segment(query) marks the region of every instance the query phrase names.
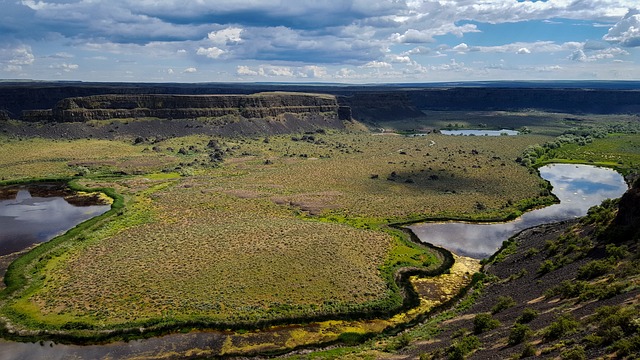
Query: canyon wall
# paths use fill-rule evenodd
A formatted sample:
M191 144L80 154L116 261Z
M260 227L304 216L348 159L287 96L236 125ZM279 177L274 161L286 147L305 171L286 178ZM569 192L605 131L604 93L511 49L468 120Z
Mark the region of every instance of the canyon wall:
M323 115L333 117L346 114L340 108L335 97L328 95L294 94L286 93L267 93L251 95L157 95L153 94L113 95L100 95L66 98L60 101L50 110L31 110L23 111L22 120L30 121L77 122L95 120L149 118L168 119L188 119L221 117L229 115L249 119L274 118L282 114ZM341 120L350 120L346 118Z

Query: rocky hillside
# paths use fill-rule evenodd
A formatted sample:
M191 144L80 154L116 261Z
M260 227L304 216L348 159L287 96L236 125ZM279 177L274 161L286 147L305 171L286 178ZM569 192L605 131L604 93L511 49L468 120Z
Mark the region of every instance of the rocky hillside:
M286 114L314 115L327 114L331 116L337 116L345 113L340 111L337 101L334 96L284 93L265 93L252 95L158 95L154 94L142 95L96 95L92 96L67 98L59 101L53 109L24 111L21 119L28 121L81 122L92 120L125 119L145 118L172 119L215 118L226 116L233 116L249 119L259 119L272 118ZM344 118L340 120L350 120Z
M453 317L439 324L437 330L429 329L433 336L416 340L397 352L398 358L443 359L488 359L541 358L570 359L621 358L636 359L640 354L640 257L638 246L640 238L640 181L618 201L605 201L602 206L592 209L585 218L526 230L505 244L501 253L484 265L485 281L479 295L473 305L452 312Z
M28 111L30 120L38 120L38 115L47 118L50 114L32 110L53 109L62 99L111 94L126 95L170 94L177 95L248 94L278 91L323 93L336 96L340 105L350 107L356 120L376 122L408 119L422 116L421 110L471 110L475 111L498 110L517 110L530 109L559 112L616 114L640 112L640 91L632 87L598 88L586 83L585 88L540 87L529 87L525 84L517 84L511 87L487 86L453 86L449 87L424 85L399 86L366 86L362 85L344 86L333 85L251 84L176 84L108 83L27 82L23 83L0 83L0 111L5 111L12 119L18 119L24 111Z

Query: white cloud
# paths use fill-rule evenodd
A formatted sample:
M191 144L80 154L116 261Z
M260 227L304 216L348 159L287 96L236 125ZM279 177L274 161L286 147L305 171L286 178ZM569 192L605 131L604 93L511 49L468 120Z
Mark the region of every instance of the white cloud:
M78 64L74 64L62 63L60 64L55 64L48 66L50 67L48 68L61 70L65 72L69 72L75 70L76 70L80 67L79 66Z
M530 54L531 52L528 48L524 47L521 48L516 51L517 54Z
M457 52L460 53L464 53L469 50L469 46L465 43L460 43L452 48L452 50Z
M574 51L569 58L574 61L583 62L591 62L600 60L613 59L620 56L625 56L629 55L629 52L621 48L617 47L612 47L610 48L594 51L587 53L581 49Z
M282 77L290 77L294 75L290 67L282 66L268 66L264 67L261 67L262 73L266 74L267 76Z
M3 71L12 72L19 72L23 70L23 66L33 65L35 61L35 56L33 55L31 47L27 45L21 44L19 45L7 45L3 48L0 44L0 66L2 66Z
M392 34L391 40L398 43L410 43L408 44L417 43L425 43L434 42L433 36L426 32L422 32L418 30L414 29L407 29L403 34L397 33Z
M640 47L640 12L637 10L630 10L625 17L609 29L608 33L602 37L603 39L612 43L618 43L622 46L629 47Z
M387 60L392 63L403 63L408 64L412 62L410 57L406 55L402 55L390 54L386 56Z
M371 61L361 66L361 68L379 68L377 69L386 68L392 68L392 66L390 63L379 61L374 61Z
M309 65L311 66L305 66L300 69L299 74L300 77L313 78L322 78L326 77L327 73L327 71L326 67L324 67L313 65Z
M236 72L238 75L245 76L254 76L258 75L258 72L251 69L247 66L237 66Z
M584 51L580 49L575 51L571 54L570 59L574 61L583 62L588 60L588 58L584 52Z
M241 34L243 31L243 29L235 27L230 27L221 30L208 33L208 39L215 44L220 45L227 45L234 44L238 43L242 41Z
M206 56L207 58L216 59L220 57L222 55L226 53L226 51L214 46L214 47L207 48L199 47L197 50L197 55Z
M430 53L431 51L431 49L427 47L423 46L419 46L404 52L403 51L402 55L425 55Z
M190 67L183 70L183 73L195 73L197 72L197 68L193 67Z

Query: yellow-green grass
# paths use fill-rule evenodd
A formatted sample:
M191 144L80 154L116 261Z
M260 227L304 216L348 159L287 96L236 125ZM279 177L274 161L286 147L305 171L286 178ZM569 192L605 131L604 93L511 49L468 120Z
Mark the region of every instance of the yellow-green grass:
M623 170L634 169L640 169L640 134L611 134L604 138L595 139L589 144L582 146L575 144L567 144L554 151L553 158L547 162L568 162L591 163Z
M411 218L453 215L478 219L500 217L516 210L517 204L540 195L540 179L512 161L527 146L545 139L537 136L505 137L448 137L442 135L416 138L333 133L313 135L315 139L293 141L290 136L248 139L217 139L228 155L222 167L196 166L191 177L144 175L121 179L89 178L82 182L84 186L113 187L128 200L123 213L52 258L44 257L27 287L5 302L4 311L13 321L32 328L61 328L73 322L89 328L129 327L164 322L240 323L249 326L259 321L311 318L317 315L376 312L382 313L399 308L402 302L392 277L399 266L437 265L437 261L426 249L410 243L392 230L382 230L383 223ZM185 163L202 164L208 160L207 137L187 137L161 142L151 156L175 158ZM102 149L114 160L134 155L139 147L117 142L114 148ZM78 151L76 142L51 142L65 158ZM24 155L36 164L46 162L49 152ZM175 148L194 146L188 155L175 155ZM86 157L103 159L100 154L87 150ZM45 147L46 140L28 140ZM146 172L156 171L156 166L147 166ZM115 160L114 171L122 165ZM58 175L67 169L61 165ZM97 146L102 142L86 141Z
M16 180L32 178L65 177L73 176L78 173L79 167L83 167L90 171L101 172L124 171L128 172L151 171L158 171L169 165L178 163L178 159L170 154L149 152L142 146L136 146L120 141L96 140L60 140L56 141L37 138L17 140L0 139L0 180Z

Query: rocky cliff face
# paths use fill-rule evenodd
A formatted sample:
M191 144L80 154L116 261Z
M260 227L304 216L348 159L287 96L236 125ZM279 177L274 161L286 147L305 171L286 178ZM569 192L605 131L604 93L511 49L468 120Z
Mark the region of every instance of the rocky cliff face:
M346 111L340 108L335 97L327 95L317 95L277 93L241 95L101 95L67 98L60 101L50 110L38 110L24 111L21 119L29 121L81 122L122 118L190 119L223 117L229 115L249 119L273 118L284 114L315 115L338 117L342 120L348 120Z
M606 88L581 89L577 88L505 87L440 87L416 86L411 88L382 86L355 86L260 84L133 84L111 83L45 83L36 82L0 84L0 110L6 111L11 118L17 119L24 113L25 119L36 121L47 114L36 110L53 109L63 99L109 94L128 95L169 94L181 95L248 94L269 91L286 91L324 93L337 96L339 105L344 107L340 114L347 114L350 107L355 119L367 122L400 120L422 116L421 110L526 110L530 109L572 113L594 113L611 114L640 112L640 91L630 87L610 89Z
M610 114L623 113L635 113L640 112L640 91L634 90L552 89L542 89L532 88L528 89L512 88L445 88L443 89L426 89L409 92L408 96L416 107L426 110L475 110L479 111L492 110L526 110L531 109L556 112Z
M628 191L620 198L618 212L612 224L613 236L613 240L617 242L625 241L633 238L638 239L640 236L640 179L638 179Z
M339 97L339 102L351 109L353 118L366 123L374 123L377 121L390 121L424 117L424 114L415 105L410 98L409 93L401 92L360 92L352 95Z

